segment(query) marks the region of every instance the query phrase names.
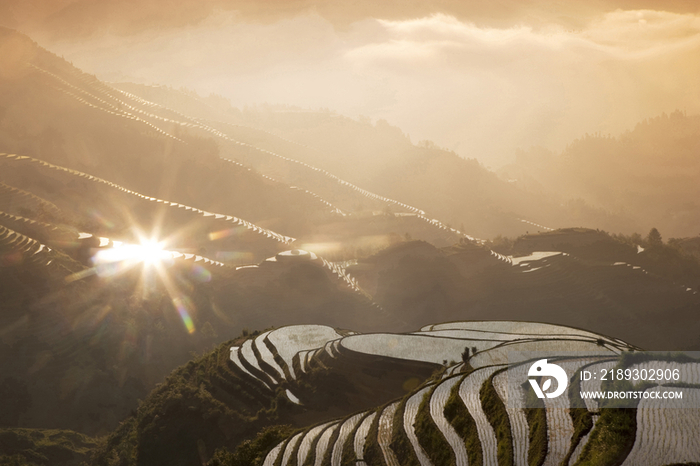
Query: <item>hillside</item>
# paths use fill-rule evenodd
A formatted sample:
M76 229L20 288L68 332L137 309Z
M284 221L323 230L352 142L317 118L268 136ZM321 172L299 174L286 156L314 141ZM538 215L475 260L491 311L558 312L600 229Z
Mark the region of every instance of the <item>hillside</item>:
M681 463L697 461L700 449L693 443L677 448L672 446L698 425L692 412L656 402L638 401L634 409L582 398L578 390L614 389L617 385L592 379L580 380L579 370L598 371L621 367L633 370L659 364L682 371L686 395L697 397L700 369L697 359L666 356L633 355L636 349L621 340L574 328L527 322L499 321L471 321L428 325L418 332L362 334L317 326L292 326L245 336L220 346L215 352L176 371L98 451L96 464L190 464L199 460L210 465L399 464L668 464L647 461L652 456ZM554 360L572 376L567 396L539 402L542 407L524 408L513 406L512 393L522 393L532 359L513 360L513 351L525 357L535 351L563 355ZM660 416L669 430L662 438L651 434ZM188 418L186 432L180 422L183 417ZM652 390L656 384L646 384L641 389Z
M677 111L645 120L620 136L588 135L574 141L560 154L534 149L520 153L515 164L503 168L500 173L503 177L516 180L516 184L524 189L553 195L562 201L580 199L589 205L615 213L623 213L633 221L636 231L647 231L653 227L662 227L669 237L690 237L698 235L697 227L700 222L700 207L697 203L698 193L697 173L699 164L697 154L700 149L700 117ZM632 233L629 229L617 228L617 232Z
M629 353L617 356L619 349L604 343L565 342L547 333L553 329L544 329L533 342L517 338L490 349L480 349L464 363L451 366L442 376L433 378L404 396L374 409L333 420L322 426L305 429L274 446L259 464L269 465L310 464L413 464L417 465L452 464L524 465L529 464L613 464L636 465L669 464L694 464L700 457L700 444L685 441L690 432L698 429L698 420L691 410L683 410L658 401L639 400L633 408L617 408L613 405L582 398L580 390L612 389L614 385L598 380L581 380L580 370L595 372L623 367L633 371L659 363L692 373L687 393L694 401L698 396L698 361L692 359L675 362L671 359L636 358ZM532 361L515 361L505 356L504 347L526 350L534 347L554 353L577 347L578 357L556 359L557 364L574 375L570 380L570 388L564 397L527 402L536 405L531 407L514 406L513 396L527 397L525 380ZM483 328L515 330L510 322L463 322L439 327L457 329ZM219 460L209 464L235 464L235 457L219 454ZM655 383L641 388L653 391ZM315 449L304 448L305 444L316 445ZM585 344L591 345L586 356Z
M697 285L700 281L700 263L667 246L651 247L639 253L638 247L594 230L562 230L519 238L510 249L496 246L493 251L466 243L441 249L422 242L402 243L361 261L347 269L387 312L401 315L397 329L405 330L437 320L449 321L464 315L474 319L516 320L525 316L533 320L581 327L602 333L610 332L634 344L656 350L699 349L698 328L694 317L700 301Z
M0 105L3 109L0 131L0 143L6 153L16 153L104 179L146 196L246 219L274 231L283 231L303 244L345 242L350 249L365 247L356 237L354 223L362 223L379 246L388 242L391 234L406 234L448 245L464 235L426 217L419 209L365 190L326 172L320 172L301 163L289 162L294 170L301 171L302 183L292 183L284 179L277 180L273 171L259 171L251 167L247 159L253 153L264 157L280 158L262 149L240 142L207 125L196 122L191 118L107 86L35 44L27 37L7 29L2 29L2 40L24 51L9 64L13 72L0 83ZM146 224L142 228L149 231L155 225ZM21 179L14 175L11 181L18 183ZM387 217L374 222L376 215ZM319 195L314 188L324 189Z
M246 335L221 345L213 352L178 369L144 401L137 411L120 426L97 456L96 465L120 460L122 464L190 464L198 459L206 462L218 447L225 446L232 450L244 439L252 439L267 426L289 425L295 428L318 425L334 417L350 415L405 395L422 386L437 371L441 378L455 371L455 361L460 361L465 350L474 352L473 359L505 345L551 337L568 341L570 347L615 353L632 347L620 341L581 330L541 324L514 323L511 330L505 322L477 322L430 327L418 332L404 334L376 333L362 334L314 325L285 327ZM445 374L445 365L453 365Z
M590 365L624 368L646 364L639 350L700 350L700 270L695 233L682 233L693 224L692 176L696 118L677 114L648 122L618 140L592 137L572 144L559 163L542 162L548 177L537 179L538 161L517 170L533 170L516 181L505 181L476 162L424 142L418 144L384 121L353 120L333 113L275 106L235 109L225 99L156 86L106 84L14 30L0 30L0 73L0 466L146 465L270 466L500 464L638 464L646 455L662 466L661 450L672 463L697 463L699 448L691 442L679 447L683 432L697 432L697 417L652 403L647 410L592 405L570 391L565 398L520 410L508 404L506 391L527 398L520 385L509 387L505 376L524 377L530 358L512 359L512 352L548 352L573 372ZM590 198L595 164L632 162L639 153L651 161L667 147L674 152L674 165L652 177L645 167L621 176L620 190ZM681 382L693 401L699 385L696 360L661 355L652 361L685 367L690 378ZM649 220L660 223L646 237L629 233ZM573 184L566 179L587 166L587 176ZM661 437L648 427L656 422L670 433ZM600 148L595 161L581 161ZM655 186L640 191L644 178ZM647 205L651 216L639 221Z
M427 141L414 144L397 128L380 119L375 123L355 120L326 111L310 111L284 107L264 106L238 110L219 97L202 98L195 93L161 87L119 83L117 88L196 117L199 122L205 122L233 139L271 152L281 157L273 158L256 153L247 156L246 163L296 185L303 186L310 181L299 175L294 167L285 163L284 158L298 161L333 173L344 179L389 198L398 199L435 215L444 222L478 237L491 237L501 234L513 236L538 229L571 225L587 225L615 231L633 230L636 226L623 214L582 204L576 210L553 201L549 196L525 190L499 178L473 159L466 160ZM311 190L331 200L332 194L315 184Z

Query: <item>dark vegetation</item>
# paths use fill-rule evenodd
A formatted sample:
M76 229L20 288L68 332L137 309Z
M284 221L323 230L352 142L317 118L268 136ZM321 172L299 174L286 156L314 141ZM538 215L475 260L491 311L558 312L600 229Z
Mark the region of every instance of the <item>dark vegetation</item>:
M213 340L202 333L191 339L179 319L174 315L169 299L159 292L140 298L131 294L133 274L108 287L98 279L65 285L64 278L72 269L43 269L26 263L0 269L0 295L3 301L3 313L0 319L4 328L13 328L12 333L2 339L0 358L1 373L13 375L0 377L0 390L5 396L0 421L5 426L21 425L35 427L71 428L94 434L108 432L136 406L137 400L145 398L149 390L175 366L191 357L190 351L211 347ZM49 257L57 265L66 264L78 272L82 266L54 251ZM192 300L206 314L207 305L201 298L201 290L193 289Z
M487 418L494 429L497 441L497 456L499 465L509 466L514 464L514 457L512 433L509 418L505 406L498 395L493 385L493 377L501 371L497 371L483 383L480 392L480 400Z
M263 446L269 446L271 435L282 430L263 430L275 426L289 426L297 430L334 417L343 417L374 406L378 400L391 400L405 393L406 373L426 379L435 366L422 363L396 364L342 354L335 359L328 357L321 363L314 359L310 371L293 382L284 382L272 392L263 390L261 386L239 371L229 358L231 346L239 346L248 338L255 338L260 332L246 332L246 335L220 345L214 351L189 362L176 370L146 398L132 414L107 439L96 455L95 465L111 465L111 461L124 465L175 465L215 459L227 465L251 456L263 454ZM287 387L305 401L304 406L294 405L284 394ZM258 432L267 432L266 437L259 437Z
M483 465L483 454L477 432L476 425L463 402L459 394L460 382L455 384L446 403L444 413L447 420L464 440L469 462L470 465L479 466Z
M282 391L267 393L260 391L260 387L243 377L238 376L229 360L229 347L234 344L240 345L245 336L221 345L214 351L179 368L170 375L108 439L96 456L95 465L108 464L115 461L125 465L189 464L207 461L211 458L235 464L267 453L266 448L281 438L286 437L291 428L282 426L289 417L285 414L292 408Z
M385 462L380 448L378 442L370 440L372 439L377 439L378 434L379 420L383 411L386 407L386 405L376 409L376 415L370 426L367 436L368 441L366 442L363 454L365 462L368 464L380 466L387 466Z
M4 428L0 430L0 465L5 466L82 466L88 462L98 443L95 439L86 436L72 431L35 429Z
M584 466L604 464L620 464L629 453L633 447L636 435L636 409L614 408L601 409L601 414L576 465Z
M243 441L232 453L225 448L220 448L216 450L212 458L207 462L207 466L250 466L262 464L265 456L273 447L286 438L292 435L293 429L289 426L270 426L262 429L254 439ZM292 458L296 458L295 454Z
M527 384L523 385L526 394L525 405L529 407L524 408L527 420L529 432L529 446L527 458L529 466L541 466L544 462L548 449L548 444L546 414L546 410L543 401L537 397Z
M401 462L402 466L420 466L420 465L410 441L407 436L403 420L404 416L405 405L410 395L410 394L401 400L395 413L392 423L393 427L392 434L392 440L390 444L391 449L395 452L398 458L401 458Z
M356 453L354 447L354 441L355 435L358 429L367 416L371 416L371 412L364 415L358 422L355 427L350 433L347 440L343 446L342 453L342 461L341 466L355 466L357 460Z
M454 465L456 460L452 449L442 433L435 424L430 413L430 399L437 385L432 389L427 391L419 407L415 425L415 430L418 440L433 464L448 465Z
M571 416L574 429L571 441L571 448L564 461L568 464L571 456L580 442L593 428L594 416L600 414L589 412L580 394L580 387L581 383L580 376L581 370L586 368L582 368L572 377L568 392L570 403L569 415Z
M401 458L401 464L408 466L419 466L420 464L406 433L406 428L410 428L410 426L406 426L403 421L404 410L406 409L406 402L410 396L406 395L401 401L394 415L393 424L394 428L391 433L392 435L390 446L398 458Z

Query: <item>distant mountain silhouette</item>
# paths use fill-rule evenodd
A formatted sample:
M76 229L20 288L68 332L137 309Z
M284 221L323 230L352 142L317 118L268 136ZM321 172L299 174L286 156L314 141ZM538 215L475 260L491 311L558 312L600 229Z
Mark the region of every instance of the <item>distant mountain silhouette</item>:
M516 163L499 170L504 178L516 180L514 184L526 190L554 196L562 202L570 201L572 210L579 204L600 208L615 214L624 213L635 231L646 231L655 226L662 226L668 237L686 237L700 234L698 228L700 217L698 169L700 163L697 156L700 146L700 115L689 116L679 110L642 121L633 129L617 137L587 134L573 142L559 155L538 148L519 153ZM617 228L613 231L631 233L630 228ZM586 226L598 226L587 221Z

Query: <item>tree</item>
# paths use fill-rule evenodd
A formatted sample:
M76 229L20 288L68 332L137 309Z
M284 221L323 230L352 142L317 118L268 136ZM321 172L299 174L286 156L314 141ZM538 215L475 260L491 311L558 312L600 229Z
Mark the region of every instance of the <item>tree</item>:
M203 326L201 330L201 334L205 339L210 340L215 340L217 337L217 333L214 329L210 322L207 321Z
M662 246L662 238L659 232L656 228L652 228L649 233L647 237L647 241L650 247L655 247Z

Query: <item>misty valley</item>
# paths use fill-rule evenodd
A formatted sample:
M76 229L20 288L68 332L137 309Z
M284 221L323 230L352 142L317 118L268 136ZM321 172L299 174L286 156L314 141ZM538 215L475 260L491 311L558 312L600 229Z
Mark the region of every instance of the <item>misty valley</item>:
M410 135L384 118L353 118L334 111L271 103L237 106L225 97L167 85L98 78L18 30L0 26L0 466L301 466L586 465L663 466L700 464L700 115L684 109L656 114L615 135L582 132L559 151L530 146L496 169L428 140L412 143ZM592 399L583 394L639 392L636 399ZM669 377L639 380L613 374L653 373L658 369ZM682 410L664 395L682 392Z

